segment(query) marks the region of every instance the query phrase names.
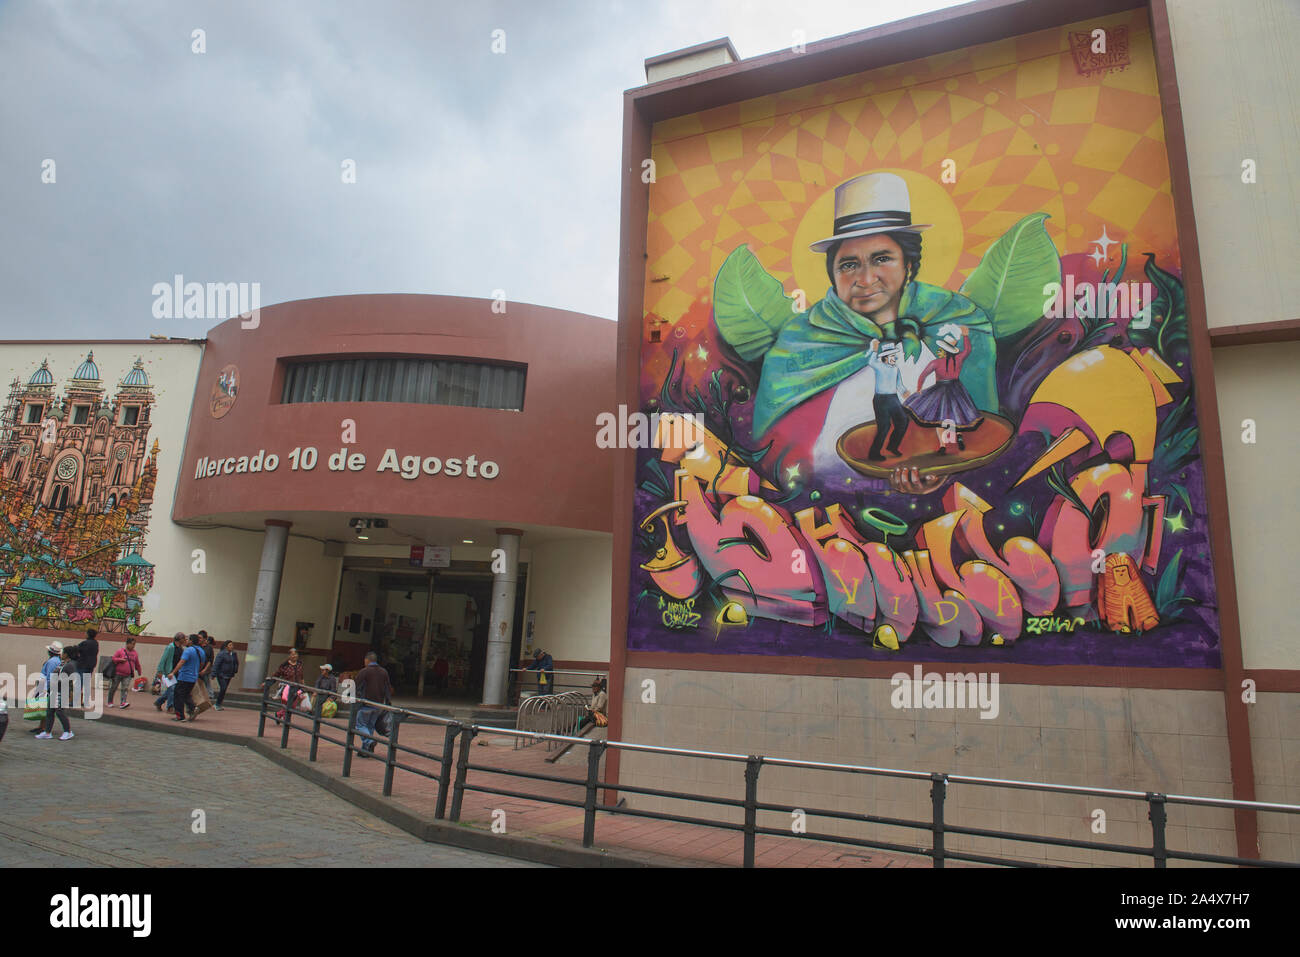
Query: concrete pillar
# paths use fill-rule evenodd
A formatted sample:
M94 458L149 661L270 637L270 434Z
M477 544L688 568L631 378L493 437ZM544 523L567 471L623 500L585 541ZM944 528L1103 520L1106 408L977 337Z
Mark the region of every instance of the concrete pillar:
M260 689L267 674L288 535L292 523L269 519L265 521L266 529L251 620L248 646L240 670L244 689Z
M493 552L493 589L485 664L483 705L505 705L508 686L514 614L518 576L518 557L521 531L516 529L497 528L497 545Z

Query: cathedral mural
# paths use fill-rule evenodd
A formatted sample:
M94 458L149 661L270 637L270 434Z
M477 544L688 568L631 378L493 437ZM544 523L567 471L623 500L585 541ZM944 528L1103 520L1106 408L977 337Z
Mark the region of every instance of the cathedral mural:
M640 387L641 411L656 415L656 447L639 450L629 648L653 651L1137 666L1218 667L1218 625L1178 244L1153 56L1144 16L1138 11L869 72L660 123L654 126Z
M143 557L157 475L158 442L148 443L155 392L139 358L113 389L103 380L91 351L60 389L46 360L25 379L12 380L0 422L0 625L55 629L81 629L92 626L109 633L141 633L148 623L140 620L144 596L153 585L154 566Z

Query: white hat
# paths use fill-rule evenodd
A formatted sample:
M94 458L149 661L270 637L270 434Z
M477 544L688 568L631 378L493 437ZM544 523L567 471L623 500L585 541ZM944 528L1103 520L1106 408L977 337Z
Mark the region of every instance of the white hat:
M838 186L835 191L835 204L834 236L811 244L811 251L824 253L831 245L842 240L894 231L918 232L930 228L930 224L912 225L909 191L903 178L893 173L877 172L856 177Z
M879 351L882 359L893 355L901 354L902 350L901 344L896 342L882 343Z
M942 351L955 354L961 351L960 343L962 339L962 334L960 328L953 324L949 323L940 328L937 340L937 345Z
M320 670L328 671L332 671L332 664L323 664L320 666Z
M56 640L46 646L46 649L50 654L57 655L61 654L64 646L60 641Z

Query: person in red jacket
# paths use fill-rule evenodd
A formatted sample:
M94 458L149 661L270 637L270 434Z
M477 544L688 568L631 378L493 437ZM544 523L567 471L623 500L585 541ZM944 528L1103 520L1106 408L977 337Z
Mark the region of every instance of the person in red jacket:
M112 657L114 665L113 676L107 696L106 707L113 707L112 698L117 688L121 685L121 708L129 708L128 693L133 676L142 674L142 668L135 648L137 639L133 636L127 639L124 647L115 651Z

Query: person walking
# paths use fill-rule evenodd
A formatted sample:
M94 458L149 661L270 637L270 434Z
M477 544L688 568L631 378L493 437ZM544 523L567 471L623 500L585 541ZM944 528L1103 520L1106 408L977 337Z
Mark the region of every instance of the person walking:
M73 647L73 660L78 680L80 707L87 707L91 692L94 687L94 675L98 661L99 649L96 628L87 628L85 640ZM78 701L69 700L64 704L68 707L78 706Z
M52 677L58 670L62 662L63 644L56 640L46 646L47 658L41 669L41 676L40 685L37 693L46 695L47 701L47 715L48 713L48 698L53 684ZM29 732L38 735L43 733L45 721L41 719Z
M129 708L128 693L133 676L143 674L136 648L136 639L133 635L127 639L123 648L117 650L112 657L114 664L113 676L107 696L106 707L113 707L112 699L119 685L121 686L121 709Z
M80 645L62 649L60 666L51 675L47 713L43 731L35 736L39 739L49 739L53 737L51 732L57 716L63 730L59 740L68 740L74 737L65 708L73 706L76 692L80 658L74 658L74 651Z
M229 683L238 672L239 664L233 641L227 640L223 645L222 650L217 653L213 669L213 673L218 683L218 693L214 706L216 710L224 710L223 704L228 688Z
M357 701L354 705L356 711L355 726L362 734L361 754L366 757L372 756L375 747L375 726L380 714L380 709L364 702L373 702L387 704L391 702L391 679L386 669L379 665L376 653L370 652L365 655L365 666L357 674L355 678Z
M162 655L154 678L156 682L162 683L163 677L169 675L177 662L183 649L186 637L183 632L178 632L173 635L172 643L165 648ZM156 709L162 711L165 707L170 712L174 706L174 684L169 687L163 688L154 703Z
M200 681L211 698L211 682L213 667L215 663L216 647L215 641L205 630L201 630L197 633L200 640L200 646L205 658L205 665L200 671Z
M174 698L174 709L176 713L175 721L186 721L186 708L192 708L190 697L191 691L199 679L199 672L202 662L202 655L198 647L197 636L190 636L186 641L180 660L173 669L170 676L176 679ZM196 715L191 712L189 720L193 721Z

